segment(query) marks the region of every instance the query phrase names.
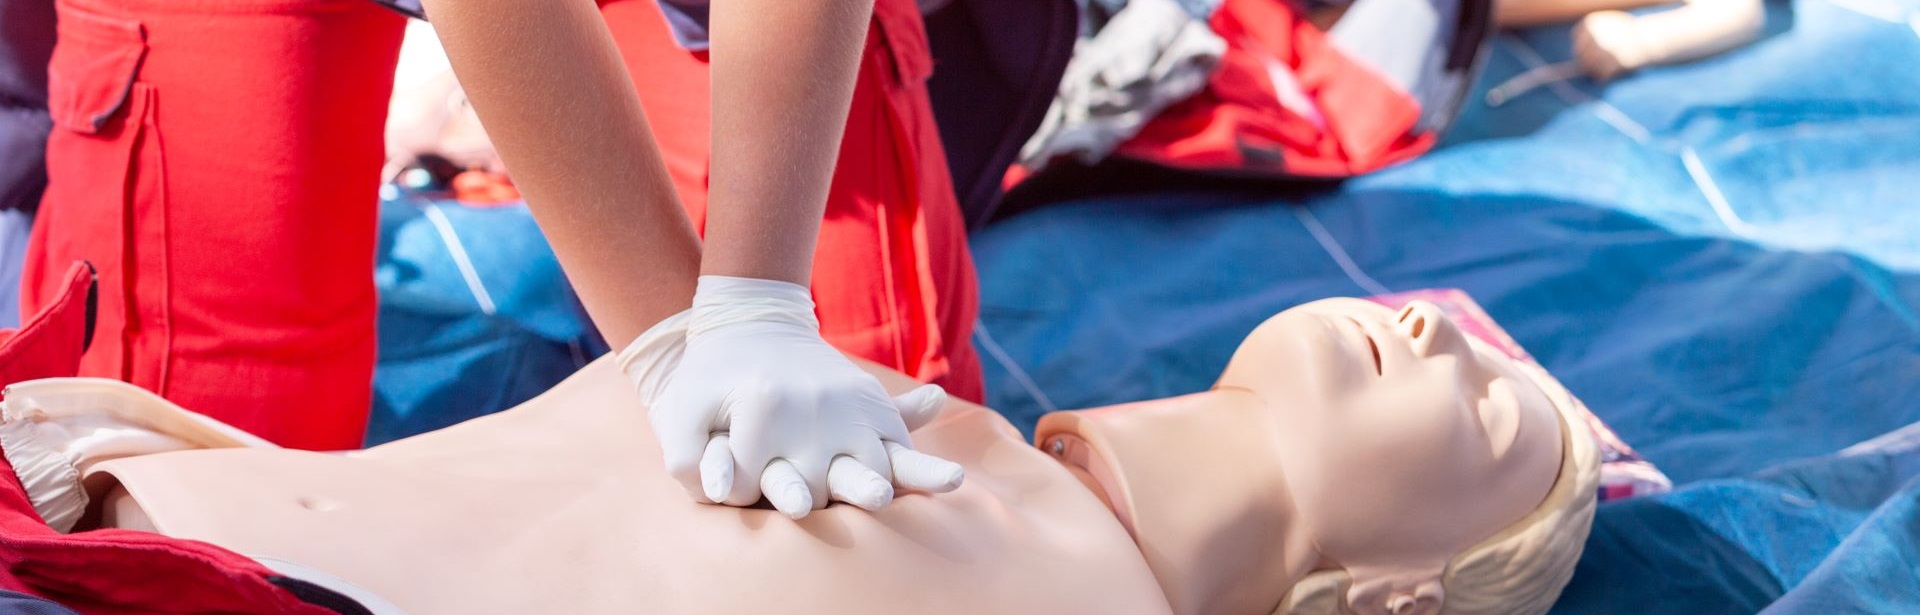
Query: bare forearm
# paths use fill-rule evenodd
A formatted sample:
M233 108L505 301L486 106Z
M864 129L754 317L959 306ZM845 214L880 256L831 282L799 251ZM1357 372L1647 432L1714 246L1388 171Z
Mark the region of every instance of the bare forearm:
M1521 28L1576 21L1590 13L1602 10L1627 10L1670 3L1677 0L1495 0L1495 21L1500 27Z
M700 246L680 206L630 80L605 25L591 0L426 0L426 6L461 84L587 309L609 343L618 349L654 323L689 306L700 261Z
M1691 0L1684 6L1672 10L1637 16L1635 22L1640 37L1648 46L1646 64L1686 62L1703 58L1735 48L1750 42L1759 36L1765 25L1765 9L1761 0Z
M816 239L847 116L874 0L714 0L710 14L713 118L711 177L703 273L808 283Z

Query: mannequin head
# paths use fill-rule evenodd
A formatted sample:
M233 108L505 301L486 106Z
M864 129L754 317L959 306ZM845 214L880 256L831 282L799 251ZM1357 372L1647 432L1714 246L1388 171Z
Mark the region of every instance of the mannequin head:
M1475 340L1431 304L1417 301L1398 311L1357 299L1329 299L1289 309L1258 327L1237 351L1212 392L1181 399L1177 413L1158 401L1044 419L1037 436L1044 447L1057 437L1088 449L1086 471L1126 523L1163 580L1183 576L1163 573L1186 543L1210 543L1215 539L1172 528L1180 516L1156 510L1159 501L1208 501L1208 507L1238 511L1231 534L1281 536L1274 548L1283 569L1251 581L1270 584L1275 595L1299 582L1282 603L1282 612L1400 615L1469 612L1476 603L1498 613L1543 612L1571 570L1592 515L1598 459L1571 397L1545 374ZM1208 493L1182 493L1198 487L1153 478L1139 468L1204 459L1189 452L1166 456L1126 442L1151 434L1166 440L1192 434L1228 459L1237 467L1189 467L1185 472L1246 477L1247 485L1215 482ZM1182 593L1210 593L1198 580L1191 588L1167 587L1178 612ZM1190 613L1236 610L1197 597ZM1248 517L1264 517L1270 526L1248 529ZM1178 423L1210 425L1199 431L1180 429ZM1158 450L1179 450L1182 444L1161 442ZM1547 549L1535 542L1572 539ZM1494 550L1501 565L1485 565Z

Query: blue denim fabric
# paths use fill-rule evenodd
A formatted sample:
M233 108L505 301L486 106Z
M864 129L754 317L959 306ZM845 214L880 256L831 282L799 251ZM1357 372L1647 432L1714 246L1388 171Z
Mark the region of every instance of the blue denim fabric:
M5 613L13 615L75 615L74 611L51 601L12 591L0 590L0 613Z
M27 211L15 209L0 209L0 328L17 327L20 323L20 301L19 296L20 282L25 252L31 230L34 215Z
M1700 481L1669 494L1601 505L1586 552L1555 613L1673 615L1706 613L1835 614L1905 613L1920 608L1920 493L1920 423L1843 453L1792 462L1740 478Z
M677 44L686 49L699 51L709 49L709 5L711 0L657 0Z
M1564 27L1499 37L1488 50L1486 73L1444 147L1419 160L1319 191L1156 193L1051 205L976 231L972 242L982 282L981 326L975 337L986 365L989 403L1027 431L1042 412L1195 392L1209 386L1245 334L1268 315L1314 298L1432 287L1462 287L1623 437L1681 485L1669 497L1604 505L1585 558L1558 610L1567 613L1920 613L1920 491L1911 451L1872 459L1830 456L1837 451L1920 419L1920 92L1920 41L1909 21L1920 14L1920 0L1865 3L1797 0L1771 3L1766 37L1752 46L1697 63L1647 70L1603 86L1580 80L1528 92L1499 107L1486 106L1483 92L1525 70L1570 56Z
M374 403L366 442L369 446L445 426L504 409L536 396L606 351L577 302L542 234L524 205L475 208L391 191L381 204L376 284L379 291L379 356L374 379Z

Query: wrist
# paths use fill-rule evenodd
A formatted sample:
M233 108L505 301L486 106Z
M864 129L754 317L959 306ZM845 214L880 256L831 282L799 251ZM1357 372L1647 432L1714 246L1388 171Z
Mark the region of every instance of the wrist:
M804 328L817 333L819 325L814 313L815 306L808 288L791 282L754 278L713 275L701 275L698 280L692 307L689 311L687 335L689 339L725 326L749 322L764 323L781 323Z
M617 366L636 386L645 405L651 407L664 390L670 375L678 364L684 352L691 313L690 309L675 314L655 324L620 351L617 356Z

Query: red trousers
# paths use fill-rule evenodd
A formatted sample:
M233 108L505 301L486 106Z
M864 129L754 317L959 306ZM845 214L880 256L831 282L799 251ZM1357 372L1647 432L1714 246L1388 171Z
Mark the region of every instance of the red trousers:
M101 297L97 331L81 373L123 379L286 446L317 449L356 448L364 435L374 360L376 195L383 125L403 21L366 0L59 0L59 37L50 71L50 109L57 126L47 145L49 181L23 273L23 313L32 313L58 293L67 264L87 259L99 269ZM932 66L913 0L879 0L816 256L814 291L825 337L843 349L978 400L979 366L967 339L976 310L975 284L958 211L923 82ZM704 218L708 123L707 73L703 58L676 48L652 0L617 0L602 7L631 69L681 194L698 226Z

